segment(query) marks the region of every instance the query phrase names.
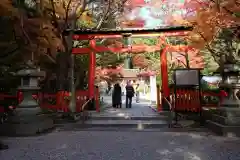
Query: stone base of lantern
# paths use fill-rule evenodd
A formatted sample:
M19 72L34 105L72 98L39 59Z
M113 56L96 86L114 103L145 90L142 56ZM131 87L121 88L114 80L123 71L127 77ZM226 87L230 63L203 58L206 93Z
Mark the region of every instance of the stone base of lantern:
M240 108L236 108L220 107L212 115L210 120L207 120L207 127L211 130L217 134L230 137L240 137Z
M18 115L11 117L10 118L6 123L0 125L0 134L4 136L33 136L50 130L54 128L54 124L52 119L49 116L45 115L32 115L28 114L30 115Z

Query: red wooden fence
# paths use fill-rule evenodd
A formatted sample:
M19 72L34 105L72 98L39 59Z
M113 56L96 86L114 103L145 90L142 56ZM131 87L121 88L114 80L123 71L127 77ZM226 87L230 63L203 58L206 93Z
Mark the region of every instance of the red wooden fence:
M201 103L200 98L209 97L218 97L221 103L222 100L224 96L227 96L226 92L222 91L219 94L208 91L201 92L201 96L199 92L199 91L192 89L176 89L176 95L172 89L171 94L170 101L174 110L179 111L185 111L198 112L202 110L202 107L217 107L219 103L208 103L201 105ZM60 92L61 96L57 96L57 94L41 93L33 95L33 98L39 101L40 106L43 108L64 112L69 112L69 100L70 96L69 92ZM78 90L77 92L76 90L76 112L81 112L82 106L88 99L88 95L89 95L88 91L82 91ZM16 95L14 95L0 94L0 101L4 101L4 98L14 98L18 99L18 103L22 101L23 96L21 92L20 92ZM99 99L99 91L100 90L96 89L95 96L96 111L100 112ZM160 93L160 103L162 98ZM61 97L58 100L57 97Z
M41 108L49 109L62 112L69 112L70 93L66 91L55 94L43 93L33 94L33 98L39 102ZM86 91L77 90L76 93L76 112L81 112L83 104L87 101L89 96L88 97L89 93L90 92ZM20 102L23 100L23 94L20 92L18 92L17 95L14 95L0 94L0 101L4 101L4 99L9 98L17 99L19 103ZM97 89L95 93L96 93L94 98L95 100L96 109L99 113L100 106L99 101L99 90ZM57 94L61 94L60 96L58 95L57 97ZM2 107L0 107L0 108L4 108ZM59 97L61 98L56 98Z
M173 93L174 98L172 99L172 103L174 106L174 110L177 111L186 111L199 112L201 110L201 106L200 99L199 91L198 91L194 89L187 89L189 90L183 89L177 89L175 94Z
M175 93L174 92L172 89L171 94L171 102L172 106L175 111L181 111L200 112L202 109L202 107L218 107L219 103L221 103L223 98L228 95L227 94L227 93L223 91L220 91L220 93L216 93L209 91L203 91L199 92L199 91L194 89L190 89L184 88L186 89L177 89ZM204 100L207 98L214 98L212 97L219 98L217 99L219 100L214 103L208 102L204 103Z

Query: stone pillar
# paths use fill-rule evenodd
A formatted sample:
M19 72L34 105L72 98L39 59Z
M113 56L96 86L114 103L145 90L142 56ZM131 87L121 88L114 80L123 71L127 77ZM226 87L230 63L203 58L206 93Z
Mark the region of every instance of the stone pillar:
M24 69L19 71L16 75L20 77L21 79L21 84L18 88L20 92L23 92L23 101L17 106L16 111L16 115L9 117L9 121L2 125L1 131L4 135L19 136L25 136L34 135L45 131L49 129L54 127L53 120L48 117L47 115L41 114L41 109L38 104L36 100L33 99L32 94L37 92L40 88L38 85L38 78L42 77L46 74L45 73L36 69Z
M156 104L157 98L157 94L156 96L157 90L156 84L157 86L156 81L156 76L154 75L152 76L150 76L150 93L151 97L150 95L151 99L151 103L154 104Z

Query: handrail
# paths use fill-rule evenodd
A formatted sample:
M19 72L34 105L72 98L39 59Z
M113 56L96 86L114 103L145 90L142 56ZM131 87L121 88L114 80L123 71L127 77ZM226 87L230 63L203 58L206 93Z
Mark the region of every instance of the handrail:
M84 123L87 118L86 117L87 115L85 113L85 108L87 105L91 100L90 98L89 100L88 100L83 104L81 108L82 114L82 123Z
M173 122L172 113L173 109L172 105L168 99L164 96L163 95L163 99L167 102L169 106L168 119L168 127L171 128L172 128L172 120Z
M85 105L86 107L87 105L90 101L92 99L87 100L82 106L81 109L83 111L85 109Z

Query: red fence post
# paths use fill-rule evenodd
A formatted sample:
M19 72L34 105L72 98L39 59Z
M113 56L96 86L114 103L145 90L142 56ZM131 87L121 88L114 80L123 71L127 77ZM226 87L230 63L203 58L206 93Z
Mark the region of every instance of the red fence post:
M64 111L64 107L63 109L64 105L63 107L64 97L65 91L58 91L56 95L56 104L57 110Z

